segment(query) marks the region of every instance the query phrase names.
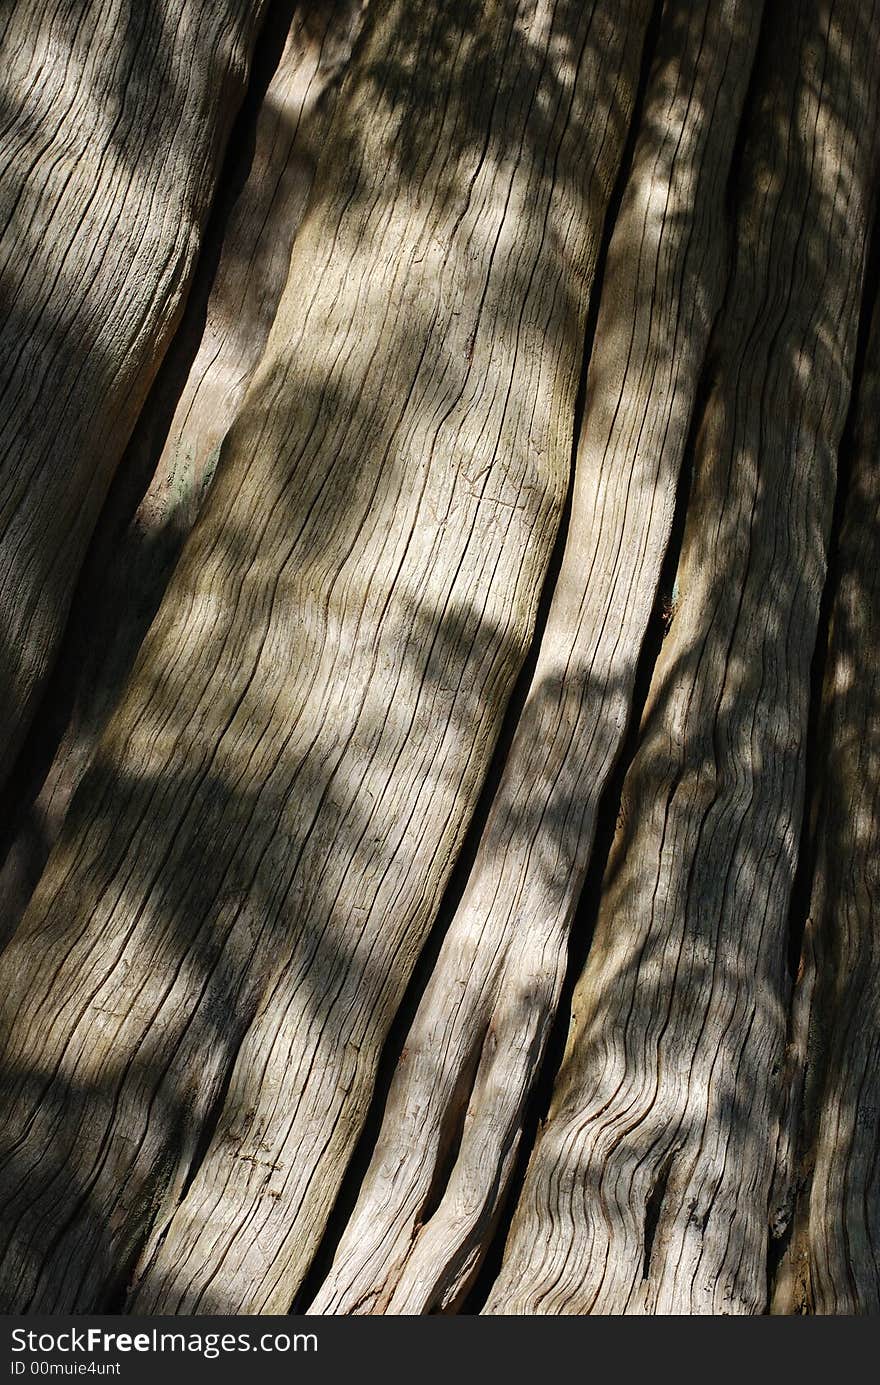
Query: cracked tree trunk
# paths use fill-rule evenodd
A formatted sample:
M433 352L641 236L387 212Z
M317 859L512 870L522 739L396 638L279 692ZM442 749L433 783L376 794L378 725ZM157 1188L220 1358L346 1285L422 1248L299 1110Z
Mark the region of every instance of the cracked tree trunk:
M871 259L880 135L880 0L853 0L167 0L62 6L18 0L0 18L0 287L6 312L0 333L0 791L0 1301L7 1312L246 1313L757 1313L879 1311L876 860L880 592L873 568L880 332Z
M795 1237L775 1294L776 1311L846 1314L880 1314L880 1189L877 1160L880 1009L877 864L880 855L877 765L880 761L880 582L877 555L880 497L877 424L880 417L880 308L876 308L857 402L852 461L839 544L839 581L832 611L832 632L824 700L824 752L821 766L815 878L810 918L817 945L819 986L812 1006L804 1151L798 1174L803 1180Z
M262 98L251 150L241 137L230 152L183 319L138 420L98 524L71 609L55 679L50 681L40 719L22 753L21 783L10 801L10 843L0 871L0 944L14 932L61 829L73 794L90 762L212 480L221 442L236 416L264 349L288 273L293 240L307 202L317 156L332 109L333 84L356 39L362 12L356 0L346 0L330 10L301 8L295 12L277 67ZM283 15L261 42L256 61L283 25ZM224 217L224 204L244 178L244 184ZM47 769L47 748L58 742Z
M30 0L16 0L0 22L3 68L0 83L0 267L4 298L0 363L0 791L9 773L57 650L77 575L114 471L181 312L232 119L243 92L249 60L265 1L163 0L163 4L90 3L64 10Z
M576 464L572 510L565 552L530 689L470 876L395 1073L378 1145L334 1266L311 1311L421 1312L448 1306L466 1289L485 1250L517 1149L527 1100L542 1058L564 975L567 936L589 860L600 796L619 751L628 718L639 651L655 598L700 369L727 273L723 196L760 21L760 2L667 5L640 124L642 128L610 244Z
M647 5L512 4L486 4L479 24L464 29L430 5L388 4L377 14L333 120L266 353L223 451L210 498L22 924L4 954L3 1057L11 1089L0 1178L5 1238L1 1274L7 1303L33 1310L84 1309L116 1291L142 1251L132 1306L140 1311L286 1310L311 1259L367 1105L379 1049L457 853L529 638L566 487L586 308L604 215L628 126Z
M782 1114L781 1070L786 1032L788 915L801 813L810 673L832 509L837 449L847 409L878 151L878 102L874 76L880 17L860 4L797 3L771 8L772 60L761 70L743 160L734 270L710 353L714 382L701 424L678 578L677 608L653 676L635 759L629 771L590 956L575 994L571 1029L547 1124L538 1138L489 1310L526 1312L757 1313L766 1307L768 1231L776 1133ZM841 100L842 73L853 80Z

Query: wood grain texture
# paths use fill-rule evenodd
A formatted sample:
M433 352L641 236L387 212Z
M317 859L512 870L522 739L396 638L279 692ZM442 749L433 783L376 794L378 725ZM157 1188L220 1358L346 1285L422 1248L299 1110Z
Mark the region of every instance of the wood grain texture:
M786 1038L788 909L801 819L809 678L834 492L836 453L847 407L878 147L878 6L811 0L772 6L740 176L735 266L712 352L714 381L701 426L679 571L677 608L654 673L637 753L629 771L590 956L576 991L571 1029L547 1124L538 1138L487 1312L761 1312L766 1306L770 1199L782 1103L781 1072Z
M609 248L589 375L566 548L530 689L468 882L395 1070L378 1144L329 1275L310 1312L422 1312L446 1308L466 1289L485 1250L519 1142L524 1112L558 1002L568 935L589 859L599 802L627 726L638 654L655 598L702 361L726 281L729 249L723 199L759 27L761 4L750 0L667 5L640 121L640 133Z
M812 1008L805 1152L809 1174L785 1311L810 1311L823 1314L880 1314L880 1202L877 1155L880 1126L880 928L877 869L880 858L880 810L877 769L880 758L880 575L877 558L880 494L878 419L880 415L880 307L875 307L853 434L852 465L839 541L839 581L832 611L832 629L824 695L816 863L810 919L818 950L820 982Z
M301 220L331 113L335 84L359 32L363 11L357 0L327 5L321 0L302 0L283 36L284 15L273 12L263 33L254 62L271 62L283 43L278 63L260 102L252 143L242 133L226 162L183 318L124 454L92 539L44 702L21 756L35 765L9 805L16 818L0 873L0 944L14 933L61 829L73 793L90 762L211 483L221 443L240 406L264 348L287 277L292 243Z
M2 959L2 1051L10 1081L0 1169L3 1301L29 1310L98 1307L123 1288L143 1248L132 1307L139 1311L286 1311L309 1262L364 1115L379 1049L455 858L525 651L566 488L586 309L601 226L624 140L645 4L519 3L497 0L445 9L390 0L376 5L334 117L265 356L222 451L213 489L27 913Z
M120 0L63 6L23 1L5 6L0 28L3 59L0 95L0 282L3 294L0 375L0 785L9 773L56 650L79 567L114 470L181 310L230 125L242 95L249 57L264 9L264 0L155 0L134 7Z

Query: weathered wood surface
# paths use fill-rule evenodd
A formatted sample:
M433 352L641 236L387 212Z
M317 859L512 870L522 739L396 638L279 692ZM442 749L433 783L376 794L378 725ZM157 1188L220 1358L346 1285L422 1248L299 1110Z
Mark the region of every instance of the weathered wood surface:
M559 999L568 934L588 863L599 801L626 729L640 645L651 613L676 501L676 488L703 358L726 281L729 251L725 204L728 174L759 29L761 0L710 0L669 5L665 10L630 173L610 244L578 450L570 528L532 683L460 907L448 932L395 1072L376 1151L328 1277L310 1312L424 1312L454 1304L472 1277L485 1249L519 1142L524 1111Z
M456 856L529 635L566 488L586 307L603 220L628 124L648 5L492 2L455 11L390 2L376 7L335 114L266 354L222 452L214 487L28 911L2 958L2 1056L9 1077L0 1169L3 1302L32 1310L98 1307L122 1289L146 1240L131 1306L140 1311L285 1311L310 1260L364 1114L379 1049Z
M654 672L637 753L626 779L620 824L608 866L593 945L575 996L572 1025L547 1124L539 1135L488 1312L762 1312L767 1302L769 1216L790 986L786 965L788 910L800 826L810 669L834 493L836 452L847 407L878 148L877 6L809 2L770 6L769 33L738 185L738 227L734 273L712 349L714 384L702 419L678 579L677 610Z
M812 1009L805 1159L811 1178L805 1192L784 1311L848 1314L880 1314L880 1187L877 1159L880 1112L880 930L877 875L880 858L880 784L880 569L877 550L880 531L880 307L876 306L857 405L851 471L839 544L839 582L832 611L832 630L824 695L816 864L810 919L817 942L820 981Z
M265 5L241 0L170 0L133 6L118 0L62 8L23 0L5 7L0 26L0 282L4 296L0 343L0 789L9 773L56 650L80 564L114 471L182 308L231 121L242 96L249 58Z
M10 844L0 871L0 943L12 936L60 831L74 791L89 764L210 485L222 440L232 423L264 349L288 273L292 243L302 217L332 107L329 97L359 31L363 8L354 0L329 6L310 0L296 10L276 67L261 102L252 146L236 149L224 169L216 207L180 327L136 425L95 532L58 657L59 663L24 752L34 749L35 768L10 800ZM224 217L223 201L237 185L241 190ZM285 16L271 13L270 29L280 28ZM45 746L58 745L47 768ZM256 58L274 37L265 33Z

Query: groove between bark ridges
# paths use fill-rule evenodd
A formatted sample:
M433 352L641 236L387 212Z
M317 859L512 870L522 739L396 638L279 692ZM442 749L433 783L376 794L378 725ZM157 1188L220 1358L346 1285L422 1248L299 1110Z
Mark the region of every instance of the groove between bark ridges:
M648 1282L655 1237L677 1150L671 1149L661 1162L652 1182L645 1204L645 1219L643 1235L644 1245L642 1280Z
M877 389L876 326L880 301L880 237L875 199L872 236L865 274L850 406L839 452L838 475L821 620L812 670L810 722L808 736L808 789L802 834L803 870L799 871L792 903L790 959L796 970L792 998L793 1016L806 1009L801 1025L808 1031L798 1046L799 1066L795 1075L797 1103L790 1117L789 1217L779 1243L768 1260L768 1290L771 1313L806 1314L816 1311L811 1274L810 1200L826 1087L840 1084L831 1071L832 1027L846 1021L836 1015L842 992L836 989L835 971L852 963L856 985L858 959L836 956L843 928L835 914L848 908L848 900L828 900L824 876L830 865L824 836L842 810L839 762L841 729L836 661L841 658L840 639L847 640L847 621L852 618L852 582L864 583L861 599L870 632L872 594L867 573L858 571L859 551L849 552L860 523L871 523L855 512L870 504L870 487L865 487L864 468ZM863 641L865 687L870 690L872 653L869 633ZM852 1227L853 1244L871 1230L870 1211L866 1203L866 1228ZM836 615L842 627L835 642L835 611L844 595L850 605ZM840 1215L840 1204L831 1197L827 1214L831 1222ZM853 1311L856 1300L841 1292L843 1311ZM866 869L855 850L854 869ZM869 1311L870 1289L860 1311ZM805 984L809 987L809 997L799 995ZM844 578L850 585L850 593L843 592ZM844 643L844 655L856 652Z
M650 125L611 245L616 256L614 282L606 281L600 309L602 346L576 474L578 536L569 543L538 660L538 669L467 888L413 1026L412 1049L421 1056L410 1074L395 1074L376 1155L331 1273L313 1305L314 1311L347 1311L372 1274L398 1277L389 1312L430 1311L437 1292L455 1299L465 1285L461 1255L487 1227L519 1140L522 1114L557 1002L569 927L591 847L598 796L619 752L637 662L674 516L676 487L703 353L723 284L721 193L735 131L729 113L737 111L750 66L753 8L682 8L671 21L652 101ZM435 1142L435 1131L466 1035L489 1012L499 1035L498 1049L483 1056L458 1158L442 1207L416 1241L407 1240L406 1265L391 1264L389 1244L400 1245ZM713 189L693 255L687 230L667 241L665 206L675 227L678 195L698 177ZM664 131L670 105L685 152L664 157ZM672 345L679 309L687 321L688 350L682 363ZM671 299L675 308L654 323L652 277L656 294ZM701 110L687 141L681 123L693 99ZM654 363L658 393L636 387ZM627 478L639 501L630 513L621 493ZM600 528L595 521L596 493L609 508ZM717 123L703 108L704 87L710 92L709 111L721 110ZM618 619L627 633L605 642L606 627L618 633ZM417 1130L409 1128L416 1109L426 1113ZM641 500L656 490L658 506ZM681 56L682 27L690 45Z
M313 147L364 17L363 0L273 0L255 48L248 87L232 131L184 312L112 481L77 583L56 663L32 727L11 775L0 825L0 947L14 932L63 822L70 801L109 718L211 484L219 442L233 418L266 340L270 316L283 288L293 238L306 201ZM320 119L314 113L319 100L325 108Z
M669 1182L676 1194L654 1243L646 1311L759 1312L766 1289L766 1221L752 1205L769 1182L782 999L776 978L785 948L795 828L801 823L800 751L809 670L822 585L835 456L846 411L869 201L868 174L877 154L877 90L865 58L876 42L876 19L853 5L835 8L832 35L822 6L773 8L778 54L790 63L789 79L772 69L761 123L749 142L752 183L740 206L735 286L727 296L722 382L710 400L685 542L679 610L657 671L670 681L653 693L628 795L635 845L622 832L614 887L607 888L600 949L594 941L550 1122L542 1133L490 1306L499 1311L630 1311L632 1276L643 1267L642 1212L669 1127L680 1129L687 1148ZM852 103L838 106L835 80L854 56L862 65L851 83ZM808 145L799 165L785 148L785 128ZM761 609L761 656L743 642ZM852 251L835 272L839 235L852 236ZM804 67L794 62L789 24L799 28ZM805 365L821 347L827 361L827 373ZM727 502L732 508L724 527L711 525ZM748 385L767 355L767 379ZM803 549L803 560L790 553L794 533ZM791 510L791 530L776 520ZM691 637L701 656L686 657ZM790 408L790 432L778 420ZM750 927L756 938L743 954Z
M582 32L577 0L470 0L449 15L426 0L388 0L373 7L320 172L266 354L224 446L218 479L17 934L0 960L0 1037L10 1114L0 1134L0 1270L9 1309L204 1312L330 1311L829 1312L878 1310L877 1084L880 632L876 418L880 405L876 191L880 96L866 53L880 41L880 2L789 0L764 8L753 71L714 21L760 14L759 0L628 1L643 41L641 76L595 82L574 121L581 59L556 40ZM598 0L600 75L613 73L619 6ZM645 68L653 48L668 101L650 107ZM191 494L167 527L178 546L199 505ZM695 46L659 59L676 22ZM738 232L727 257L722 214L736 207ZM351 52L344 42L324 68L335 79Z
M444 937L459 906L467 883L532 681L568 537L577 454L584 414L589 364L593 348L608 249L629 172L665 0L656 0L646 29L639 74L624 150L604 221L585 328L579 383L574 407L568 483L558 530L537 610L528 652L512 693L476 809L471 820L433 928L419 959L385 1045L363 1134L350 1163L325 1235L293 1310L308 1308L323 1282L354 1206L375 1146L391 1081L426 985L436 965Z
M231 1015L245 1021L235 988L259 958L273 972L241 1048L215 1135L137 1295L137 1306L286 1308L315 1245L363 1116L378 1051L445 885L528 641L567 482L571 421L595 251L625 125L594 45L586 88L573 83L588 17L579 5L515 5L490 4L517 40L511 65L497 26L437 42L450 17L435 5L384 5L322 152L321 187L296 243L289 287L246 405L223 447L216 483L21 928L0 963L18 988L44 997L39 1027L6 1026L16 1056L18 1120L68 1125L51 1147L64 1162L21 1190L13 1164L4 1167L16 1245L7 1259L10 1293L23 1296L43 1205L52 1228L42 1264L41 1304L91 1303L174 1148L195 1033L228 1058L230 1016L217 998L202 1006L202 971L215 966L221 902L252 904L222 966ZM133 1056L146 1048L170 1101L141 1103L146 1073ZM112 1057L83 1048L88 1024L113 1032ZM619 6L607 6L601 37L620 39ZM228 1236L239 1216L249 1223L249 1237ZM566 44L547 43L557 16ZM89 1264L85 1280L71 1269L74 1254ZM26 947L35 933L46 942L39 955ZM594 122L609 141L584 136Z
M56 655L75 582L107 489L151 381L179 319L229 129L246 83L252 48L266 5L217 7L172 2L135 9L117 2L109 6L92 3L66 13L24 3L8 6L7 61L3 69L2 268L7 309L3 334L2 497L0 697L4 735L0 748L0 777L5 781L32 718Z
M696 438L712 383L712 338L697 388L688 436L678 477L674 517L660 575L656 599L637 664L628 723L618 759L600 800L595 838L585 881L569 937L565 978L540 1072L524 1123L523 1139L498 1227L467 1302L466 1312L481 1312L499 1272L510 1225L524 1185L528 1163L537 1138L546 1121L567 1042L574 991L588 959L604 881L620 817L623 785L638 748L642 720L660 650L668 631L692 479Z

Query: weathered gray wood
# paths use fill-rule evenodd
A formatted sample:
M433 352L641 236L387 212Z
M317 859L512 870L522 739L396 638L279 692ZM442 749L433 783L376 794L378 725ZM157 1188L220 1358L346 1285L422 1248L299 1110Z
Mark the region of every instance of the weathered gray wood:
M151 1229L132 1304L138 1311L286 1310L310 1260L367 1106L379 1049L451 869L527 645L565 491L586 307L605 210L620 159L648 5L641 0L594 6L492 0L460 11L390 0L374 9L367 36L343 88L266 353L223 450L211 494L21 927L0 960L3 1062L13 1076L0 1165L3 1248L0 1273L7 1305L45 1309L98 1307L125 1278ZM207 1117L222 1103L206 1152L197 1144Z
M800 825L810 665L833 501L836 453L847 405L878 148L878 6L791 2L771 6L760 82L739 184L736 264L714 347L714 383L702 423L678 581L677 609L654 674L636 757L630 769L590 956L576 993L570 1034L548 1121L537 1141L488 1312L762 1312L767 1302L768 1232L789 990L786 967L787 917Z
M225 182L247 178L221 230L212 231L220 246L207 242L172 350L136 424L117 479L102 513L59 657L66 727L59 739L52 698L32 729L31 740L41 746L53 734L59 745L41 781L28 786L28 802L9 803L18 821L0 873L0 943L12 936L62 826L73 793L89 764L212 479L221 441L237 412L264 348L287 276L293 239L302 217L330 114L333 86L360 28L363 8L354 0L328 7L310 0L296 10L277 68L263 98L252 148L237 154L245 169L226 164ZM131 522L130 489L152 477Z
M180 313L230 125L242 96L249 58L266 1L163 0L133 6L120 0L61 7L21 0L3 9L0 90L0 273L4 301L0 351L0 788L9 772L54 656L78 571L111 477Z
M395 1071L376 1151L327 1280L310 1312L424 1312L454 1304L479 1265L519 1142L524 1106L540 1063L564 972L567 936L588 863L599 801L627 724L638 653L654 600L675 505L676 486L702 361L726 280L729 249L724 204L728 173L759 28L761 0L709 0L666 6L630 174L611 241L590 369L567 544L532 683L468 884Z
M771 1245L768 1269L769 1312L775 1315L807 1312L808 1300L805 1285L808 1256L804 1247L804 1191L809 1185L810 1152L804 1149L805 1110L810 1109L809 1128L813 1132L815 1122L817 1073L814 1050L815 1026L812 1013L816 995L818 964L812 920L807 917L801 942L801 955L790 1001L789 1033L783 1072L783 1108L780 1123L770 1204L770 1232L776 1243Z
M812 1176L806 1192L785 1309L830 1314L880 1313L880 1182L878 1178L878 1142L880 1138L880 926L877 871L880 858L880 811L878 773L880 762L880 565L877 558L880 529L880 307L876 307L858 399L851 472L839 542L839 584L834 603L820 742L822 756L815 878L811 910L812 929L818 940L821 983L812 1009L811 1062L812 1094L807 1113L807 1164Z

